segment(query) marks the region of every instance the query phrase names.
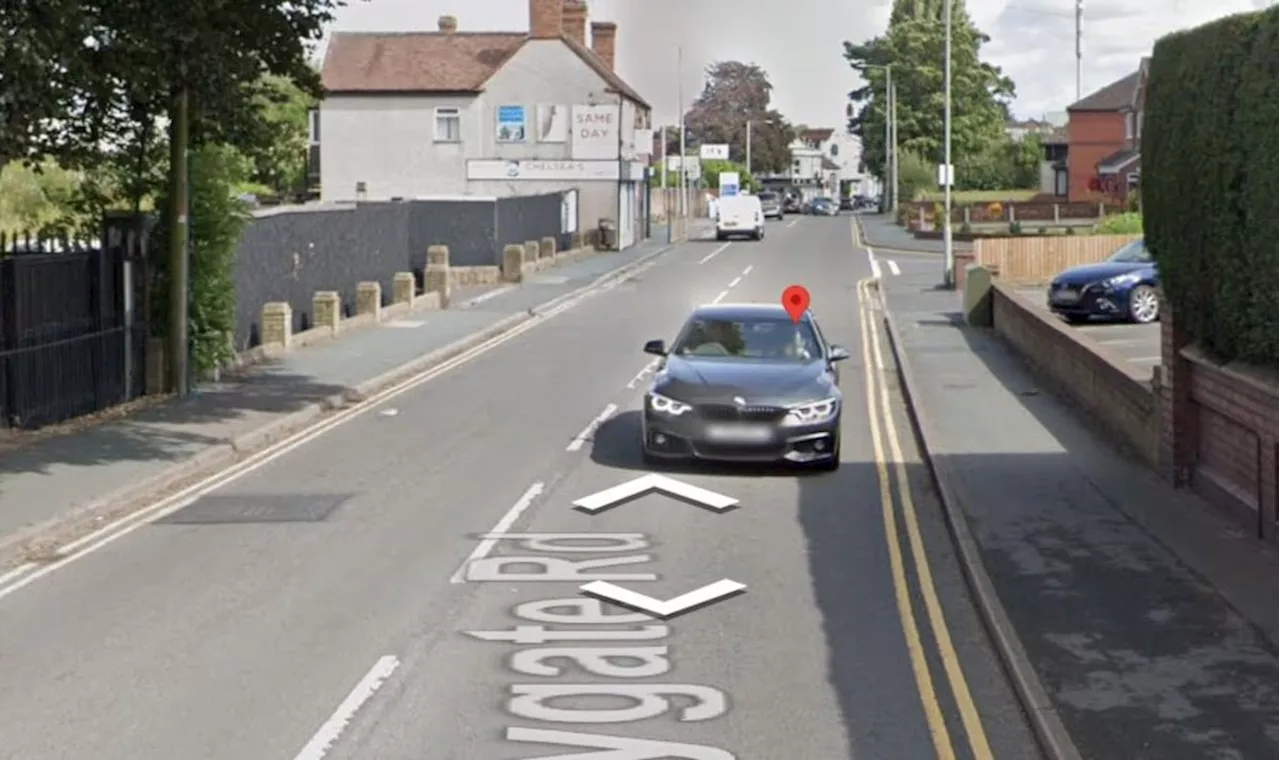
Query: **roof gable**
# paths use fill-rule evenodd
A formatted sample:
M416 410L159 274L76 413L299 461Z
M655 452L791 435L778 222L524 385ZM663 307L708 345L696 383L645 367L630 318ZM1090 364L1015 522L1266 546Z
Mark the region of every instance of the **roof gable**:
M322 69L322 83L327 92L364 93L417 92L421 93L478 92L531 38L525 33L457 32L393 32L381 33L335 32L330 39ZM569 37L560 40L601 78L611 90L647 109L651 106L591 49Z
M1135 94L1141 80L1141 71L1134 71L1128 75L1092 93L1068 107L1068 112L1079 111L1118 111L1132 107L1135 101Z
M335 32L330 40L322 69L322 83L327 92L479 92L486 81L525 43L529 36L521 33L421 32L384 33L361 33Z

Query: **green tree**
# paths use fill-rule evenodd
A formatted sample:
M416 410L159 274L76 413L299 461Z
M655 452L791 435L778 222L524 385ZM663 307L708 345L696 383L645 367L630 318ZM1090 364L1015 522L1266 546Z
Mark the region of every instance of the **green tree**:
M318 103L317 98L286 77L266 75L249 86L258 118L250 122L239 137L238 148L252 164L250 181L276 195L285 195L305 188L309 129L309 113Z
M906 200L914 200L918 198L924 193L933 189L936 185L935 169L933 164L918 154L912 151L905 151L900 155L898 183L899 198Z
M723 160L705 160L701 162L702 174L702 179L704 187L714 190L719 188L719 176L725 172L735 172L739 174L739 183L742 190L750 192L757 189L757 184L753 175L742 165L736 162Z
M708 67L706 85L684 118L693 144L729 144L731 160L745 164L747 122L751 121L753 170L762 171L783 171L790 165L789 147L795 132L786 118L771 106L772 85L766 72L757 65L733 61L721 61Z
M945 29L942 0L895 0L886 34L858 44L844 42L844 57L867 84L849 93L854 112L848 124L849 132L862 138L865 169L878 176L884 176L886 65L892 65L892 79L897 95L898 142L901 150L909 151L931 163L943 162L944 68ZM967 180L959 166L968 157L981 154L1003 138L1009 103L1014 98L1014 84L999 68L980 60L981 47L990 39L973 25L962 0L952 0L952 146L958 189L967 189Z

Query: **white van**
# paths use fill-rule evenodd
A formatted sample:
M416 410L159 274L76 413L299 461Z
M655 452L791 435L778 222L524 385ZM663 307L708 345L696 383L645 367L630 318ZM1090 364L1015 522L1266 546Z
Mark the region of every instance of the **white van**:
M719 198L717 203L716 232L716 240L725 240L734 235L744 235L756 240L763 240L765 231L765 222L761 202L757 196L747 195L738 195Z

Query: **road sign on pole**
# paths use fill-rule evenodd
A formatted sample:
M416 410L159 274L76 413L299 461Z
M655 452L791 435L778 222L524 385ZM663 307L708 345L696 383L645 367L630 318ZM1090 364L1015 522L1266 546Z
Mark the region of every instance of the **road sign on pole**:
M725 144L704 144L699 147L699 158L706 160L729 160L729 145Z

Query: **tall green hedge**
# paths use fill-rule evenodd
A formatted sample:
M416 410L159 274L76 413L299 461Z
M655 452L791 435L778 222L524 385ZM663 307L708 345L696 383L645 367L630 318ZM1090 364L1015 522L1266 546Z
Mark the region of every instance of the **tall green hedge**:
M1159 265L1162 283L1178 322L1201 347L1217 359L1266 366L1277 365L1278 192L1278 94L1277 79L1278 14L1275 6L1268 10L1234 16L1166 36L1156 43L1151 62L1142 140L1142 196L1146 240Z

